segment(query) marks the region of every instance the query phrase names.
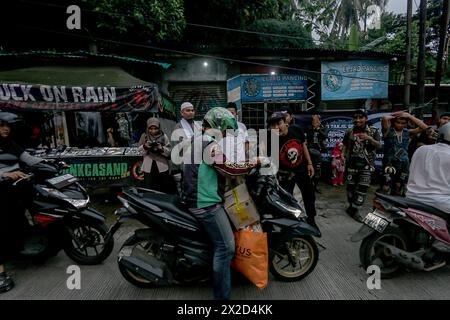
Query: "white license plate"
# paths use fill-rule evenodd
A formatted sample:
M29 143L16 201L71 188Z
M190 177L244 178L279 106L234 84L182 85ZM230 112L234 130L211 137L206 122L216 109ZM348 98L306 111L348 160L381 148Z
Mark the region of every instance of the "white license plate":
M389 221L378 214L376 210L374 212L370 213L367 214L363 221L364 224L381 233L384 231L389 224Z

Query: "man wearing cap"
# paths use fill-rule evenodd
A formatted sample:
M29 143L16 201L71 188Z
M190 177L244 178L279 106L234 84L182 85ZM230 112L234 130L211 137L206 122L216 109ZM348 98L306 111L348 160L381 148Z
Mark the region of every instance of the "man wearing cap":
M286 112L279 111L273 113L267 120L269 128L279 135L279 165L278 178L283 189L292 194L293 194L296 183L300 189L305 207L308 223L318 229L315 220L316 213L315 204L315 194L312 179L314 175L314 170L308 150L304 133L300 127L295 125L288 126L286 122ZM267 152L269 156L271 149L271 133L268 134Z
M195 114L195 110L193 105L189 102L185 102L181 104L180 112L182 117L179 123L176 124L174 131L178 129L182 129L183 141L188 140L193 137L196 131L201 133L201 128L194 120Z
M353 117L353 128L348 129L344 137L343 142L347 176L346 175L347 185L347 196L349 204L347 212L351 217L356 216L359 210L362 206L365 200L371 181L371 175L375 168L374 164L377 150L381 148L380 139L380 134L376 128L368 125L368 119L367 112L361 109L356 111Z
M183 102L180 108L181 118L180 122L176 124L172 133L171 138L172 143L174 147L173 147L171 155L172 165L172 170L175 181L180 183L181 179L182 162L183 156L183 152L189 147L191 138L196 134L201 133L201 127L198 123L194 121L195 114L195 110L193 105L189 102Z

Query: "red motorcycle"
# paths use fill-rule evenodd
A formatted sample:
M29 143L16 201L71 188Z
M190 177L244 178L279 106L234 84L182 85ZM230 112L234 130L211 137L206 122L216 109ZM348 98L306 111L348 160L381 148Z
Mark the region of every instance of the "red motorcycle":
M450 257L450 236L448 226L450 219L450 214L415 200L407 198L376 193L376 197L373 202L374 210L364 218L362 227L350 239L355 242L362 240L359 253L362 266L366 269L372 265L376 265L380 268L381 278L391 278L397 275L404 269L431 271L446 265Z

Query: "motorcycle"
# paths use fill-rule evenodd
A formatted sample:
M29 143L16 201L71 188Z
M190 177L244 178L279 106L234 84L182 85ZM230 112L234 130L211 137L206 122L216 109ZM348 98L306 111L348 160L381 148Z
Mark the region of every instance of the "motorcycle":
M68 167L64 162L57 162L43 161L31 166L21 167L27 176L14 182L13 188L19 186L27 180L31 182L33 195L31 202L27 207L26 218L24 222L24 229L25 237L22 250L18 256L22 258L30 258L36 261L41 261L57 254L60 250L64 250L68 257L77 263L83 265L92 265L101 263L110 255L114 246L114 239L106 236L108 229L105 223L105 216L99 212L88 206L90 201L89 197L85 189L78 183L76 178L69 174L61 174L62 170ZM6 161L11 160L19 161L19 159L9 159L15 156L3 154L0 159L7 157Z
M194 215L190 213L178 196L166 194L143 188L126 188L118 198L124 206L116 210L117 220L109 232L113 235L124 222L131 218L137 220L148 227L137 230L125 241L118 254L118 266L123 277L130 283L139 287L150 288L156 286L178 284L182 285L196 283L210 278L212 269L212 248L205 231ZM274 175L261 175L261 168L254 168L246 179L247 186L260 214L262 229L268 234L269 264L271 273L277 278L284 281L297 281L303 279L314 270L318 260L318 248L313 236L321 236L318 229L306 223L304 210L294 197L280 187Z
M373 202L374 210L364 218L362 227L350 239L355 242L362 241L359 252L362 267L366 269L372 265L379 266L382 278L392 278L401 273L403 269L407 268L416 270L431 271L446 265L450 257L450 236L448 228L450 221L450 215L438 209L413 199L376 193L376 197Z

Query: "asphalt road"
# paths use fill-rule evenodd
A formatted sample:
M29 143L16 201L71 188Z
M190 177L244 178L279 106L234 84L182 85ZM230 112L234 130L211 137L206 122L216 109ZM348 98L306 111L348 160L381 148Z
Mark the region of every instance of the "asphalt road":
M233 284L232 299L265 299L269 300L306 299L349 299L353 300L370 299L450 299L450 268L445 267L429 273L423 272L408 272L394 279L382 280L380 289L368 290L366 283L368 275L359 265L358 251L360 243L352 243L349 239L352 233L359 229L360 224L345 214L345 192L342 188L323 187L323 194L318 195L317 207L319 216L317 221L323 235L318 241L320 245L320 259L316 268L306 279L295 283L280 282L270 277L268 287L261 291L249 283L241 281ZM169 287L154 289L142 289L135 287L124 280L120 274L116 262L116 254L122 243L137 225L124 225L116 235L116 245L112 255L102 264L97 266L81 266L81 289L68 290L66 283L69 276L66 269L74 263L63 252L43 264L35 265L25 262L14 262L6 266L16 281L16 287L12 291L0 295L0 300L7 299L127 299L135 300L144 299L161 299L200 300L212 298L212 289L207 283L191 287ZM96 205L102 210L111 212L119 204ZM370 210L372 195L364 208L366 212ZM110 214L108 222L112 224L112 218Z

